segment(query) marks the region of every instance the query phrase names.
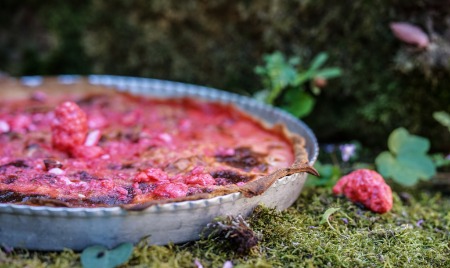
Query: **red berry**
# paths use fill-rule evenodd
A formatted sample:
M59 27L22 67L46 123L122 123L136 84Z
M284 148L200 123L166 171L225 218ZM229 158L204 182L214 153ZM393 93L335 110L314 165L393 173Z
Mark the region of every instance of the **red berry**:
M165 184L161 184L156 187L153 193L157 196L161 197L170 198L184 197L187 195L188 191L188 187L186 184L180 183L167 183Z
M102 148L98 146L75 146L77 147L73 147L70 152L71 152L72 156L76 157L77 158L94 159L99 157L104 154L104 152Z
M9 123L11 130L20 133L26 133L30 126L32 122L31 117L27 115L18 115L14 117L13 117L11 121Z
M325 78L319 77L315 77L313 81L314 85L319 88L323 88L326 87L327 83L327 80Z
M335 194L344 195L352 201L360 203L372 211L379 213L384 213L390 210L393 204L392 192L390 187L385 182L381 175L372 170L364 169L359 169L341 178L332 189Z
M140 172L136 174L133 180L138 186L138 183L145 182L146 182L148 181L148 177L145 172Z
M167 173L162 170L158 168L148 168L138 173L134 178L134 182L142 182L153 183L157 184L166 183L169 181L169 177Z
M169 180L169 176L162 170L158 168L149 168L145 170L144 171L148 177L148 181L154 183L159 183L166 182Z
M216 181L215 180L210 174L204 173L206 174L193 174L189 175L186 179L186 183L189 185L196 185L205 186L214 185Z
M52 143L54 147L63 151L70 151L74 148L83 144L86 138L88 128L87 121L87 117L83 110L74 102L67 101L59 105L54 111L55 119L51 127L52 133Z

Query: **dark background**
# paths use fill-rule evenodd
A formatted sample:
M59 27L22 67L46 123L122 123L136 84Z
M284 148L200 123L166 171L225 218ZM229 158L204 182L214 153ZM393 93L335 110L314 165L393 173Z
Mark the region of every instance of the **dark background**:
M400 126L406 127L410 132L430 138L434 150L448 152L450 148L450 133L432 118L432 113L439 110L450 111L450 1L446 0L394 0L354 1L350 0L228 1L222 0L200 1L185 0L135 1L102 0L66 1L6 1L0 2L0 70L11 76L69 74L114 74L158 78L200 84L248 95L262 87L260 79L253 72L254 66L262 64L262 55L278 50L289 56L300 56L307 63L318 53L324 51L330 55L327 67L340 67L344 73L342 77L330 81L318 99L314 112L304 119L312 128L321 142L344 142L357 139L370 148L384 149L389 132ZM406 21L421 27L433 38L433 48L425 51L403 44L392 35L388 24L394 21Z

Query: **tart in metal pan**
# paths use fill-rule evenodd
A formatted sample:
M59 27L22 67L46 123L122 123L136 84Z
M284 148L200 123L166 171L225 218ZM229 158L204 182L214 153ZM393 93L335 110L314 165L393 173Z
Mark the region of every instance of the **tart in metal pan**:
M81 249L94 244L101 244L111 247L123 242L137 242L143 237L149 237L151 243L164 244L171 241L176 243L197 239L199 233L204 226L217 216L242 214L248 215L257 204L263 203L267 206L283 209L291 205L297 198L306 177L305 171L314 171L310 167L317 156L317 144L314 136L307 126L282 111L269 107L248 98L208 88L185 84L151 79L110 76L91 76L86 79L65 76L60 78L59 82L72 84L68 86L63 86L53 79L46 79L42 82L39 77L22 79L25 83L42 88L59 86L63 95L72 88L97 86L102 88L105 86L136 95L146 95L161 98L177 98L186 97L235 105L252 116L270 125L282 123L294 136L299 137L295 143L296 161L289 167L280 169L256 181L239 186L230 186L211 193L202 193L185 197L145 202L136 204L108 207L52 207L55 203L44 201L38 206L25 204L0 204L0 241L6 241L9 246L43 250L59 250L64 248ZM9 91L3 91L6 98Z

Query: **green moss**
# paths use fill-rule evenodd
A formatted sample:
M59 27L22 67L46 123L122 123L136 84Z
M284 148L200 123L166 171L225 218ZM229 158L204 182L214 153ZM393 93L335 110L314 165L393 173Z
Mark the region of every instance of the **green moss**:
M448 244L448 221L444 219L450 204L448 199L443 202L438 195L432 198L428 195L422 195L420 201L413 201L410 206L403 206L397 196L394 208L390 213L383 215L377 215L361 209L344 199L336 198L326 192L319 195L315 193L307 193L309 202L301 201L284 213L278 213L265 209L259 209L256 214L255 230L260 228L265 238L265 248L274 249L267 252L268 257L275 265L286 267L293 263L308 263L321 267L329 265L347 267L361 267L398 266L419 267L436 266L444 267L450 264L446 255L449 253ZM319 224L323 214L328 207L338 207L342 208L331 216L331 226ZM421 219L425 221L419 228L416 224ZM431 208L423 204L433 204ZM276 225L270 224L277 221Z
M44 268L48 267L52 268L67 267L81 267L79 255L70 250L66 250L62 252L43 253L39 252L32 252L20 250L16 250L11 253L5 253L4 251L0 251L0 267L4 268L9 267L13 268L16 267L29 267Z
M394 193L394 206L391 212L381 215L367 211L344 199L333 196L330 190L316 189L307 189L292 207L285 211L280 212L262 207L258 207L248 221L255 232L262 234L262 239L257 248L246 255L240 255L228 247L223 240L211 238L180 245L152 246L142 242L136 246L132 257L124 267L196 267L194 261L198 260L205 267L220 267L228 260L232 260L236 267L374 267L450 267L449 253L450 217L450 198L436 193L418 192L412 195L402 194L402 199ZM69 251L58 253L31 252L18 250L8 254L0 251L0 267L80 267L79 254ZM342 208L330 217L330 223L320 224L324 212L331 207Z

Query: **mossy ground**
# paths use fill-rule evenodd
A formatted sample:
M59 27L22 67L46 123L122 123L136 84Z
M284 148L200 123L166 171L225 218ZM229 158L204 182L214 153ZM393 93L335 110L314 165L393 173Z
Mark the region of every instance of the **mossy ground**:
M259 245L246 255L239 255L228 246L226 241L212 238L181 245L153 246L142 243L135 247L132 257L124 267L196 267L195 259L205 267L221 267L227 260L231 260L235 267L407 267L450 267L450 197L437 192L411 191L407 193L398 191L394 195L394 206L391 212L381 215L370 212L342 198L333 196L330 189L307 188L294 205L285 211L279 212L259 206L248 221L255 232L263 236ZM11 253L0 251L0 267L81 267L80 255L69 250L59 253L50 253L32 252L16 250ZM332 207L341 208L329 218L329 223L320 224L325 211Z

